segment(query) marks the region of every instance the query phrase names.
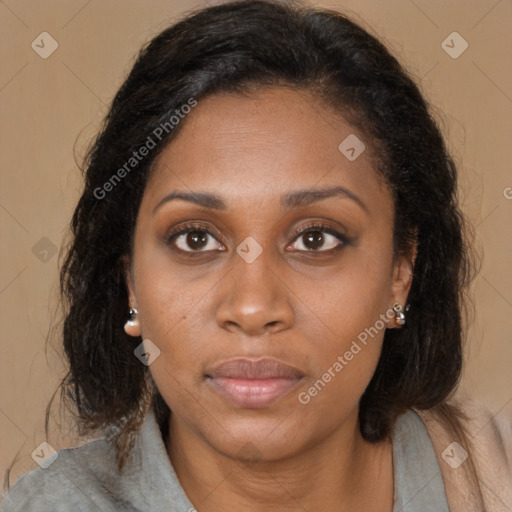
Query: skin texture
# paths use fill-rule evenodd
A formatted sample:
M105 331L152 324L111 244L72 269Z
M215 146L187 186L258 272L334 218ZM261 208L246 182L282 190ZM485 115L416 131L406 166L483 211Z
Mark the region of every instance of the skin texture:
M242 510L391 511L393 504L392 443L367 444L358 430L358 403L377 366L385 328L381 329L307 405L299 403L298 394L305 391L347 351L363 330L372 326L396 301L405 304L411 283L414 256L392 259L393 196L376 172L371 141L308 92L274 86L249 95L221 94L204 98L185 120L180 133L157 159L145 191L137 219L132 258L127 263L126 278L131 306L138 308L140 325L129 333L150 339L162 352L149 368L162 395L172 411L168 452L184 490L200 512ZM257 410L239 407L214 392L204 376L211 365L230 358L271 356L301 370L305 375L297 388L267 407ZM281 196L294 190L343 186L365 206L343 194L287 209L280 205ZM173 190L216 193L226 202L226 210L209 209L183 200L169 201L154 209ZM169 236L191 220L212 232L202 246L186 235L167 243ZM312 221L321 222L349 238L338 251L339 238L313 227L319 240L315 248L306 235L295 235ZM366 144L366 150L354 161L349 161L337 147L351 133ZM250 235L263 250L253 263L246 262L235 250ZM387 319L387 328L398 328L394 319Z

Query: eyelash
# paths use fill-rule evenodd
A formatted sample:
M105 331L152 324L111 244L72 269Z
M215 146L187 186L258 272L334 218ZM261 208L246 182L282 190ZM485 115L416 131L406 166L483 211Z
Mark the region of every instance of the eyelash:
M298 252L311 254L314 253L323 254L338 250L350 243L349 238L327 225L319 222L313 222L295 230L294 233L293 244L300 236L311 232L318 231L329 234L340 240L340 244L328 250L301 250ZM217 239L218 235L217 235L204 225L195 223L187 224L177 231L172 233L167 237L166 244L172 246L175 239L184 234L195 231L201 231ZM178 248L173 248L176 250L189 255L202 255L211 251L184 251Z

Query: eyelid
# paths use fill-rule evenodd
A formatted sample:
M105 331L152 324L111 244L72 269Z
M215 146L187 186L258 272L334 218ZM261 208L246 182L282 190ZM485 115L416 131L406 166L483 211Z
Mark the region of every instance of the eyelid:
M295 237L294 240L299 236L309 231L317 230L328 233L344 241L348 240L347 236L333 228L321 221L313 221L308 224L295 229L294 232Z

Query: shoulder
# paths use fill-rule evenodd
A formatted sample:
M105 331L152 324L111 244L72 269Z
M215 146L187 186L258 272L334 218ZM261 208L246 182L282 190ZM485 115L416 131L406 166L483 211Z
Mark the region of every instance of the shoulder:
M0 512L39 512L100 511L129 510L116 500L112 487L118 474L114 448L103 439L88 442L80 447L58 450L56 459L47 467L39 467L30 471L19 478L6 494L0 506Z
M452 511L462 510L467 511L477 510L477 499L471 479L471 465L474 466L486 509L496 511L512 511L512 418L502 411L494 414L485 406L465 397L459 399L454 403L464 416L461 421L469 443L467 447L439 414L433 411L416 411L423 421L434 446L442 472L447 495Z

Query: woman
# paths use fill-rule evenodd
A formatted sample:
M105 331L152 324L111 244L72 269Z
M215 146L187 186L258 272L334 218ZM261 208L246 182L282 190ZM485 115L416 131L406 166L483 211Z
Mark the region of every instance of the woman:
M63 339L70 370L61 388L75 409L80 433L101 432L103 438L53 455L44 465L22 477L9 492L1 510L274 511L456 511L511 510L511 494L505 444L510 442L494 419L451 400L461 373L461 311L472 268L456 197L456 170L420 91L381 43L341 14L285 4L253 0L206 8L162 32L144 49L115 98L103 128L88 156L85 188L72 220L73 238L60 278L67 307Z

